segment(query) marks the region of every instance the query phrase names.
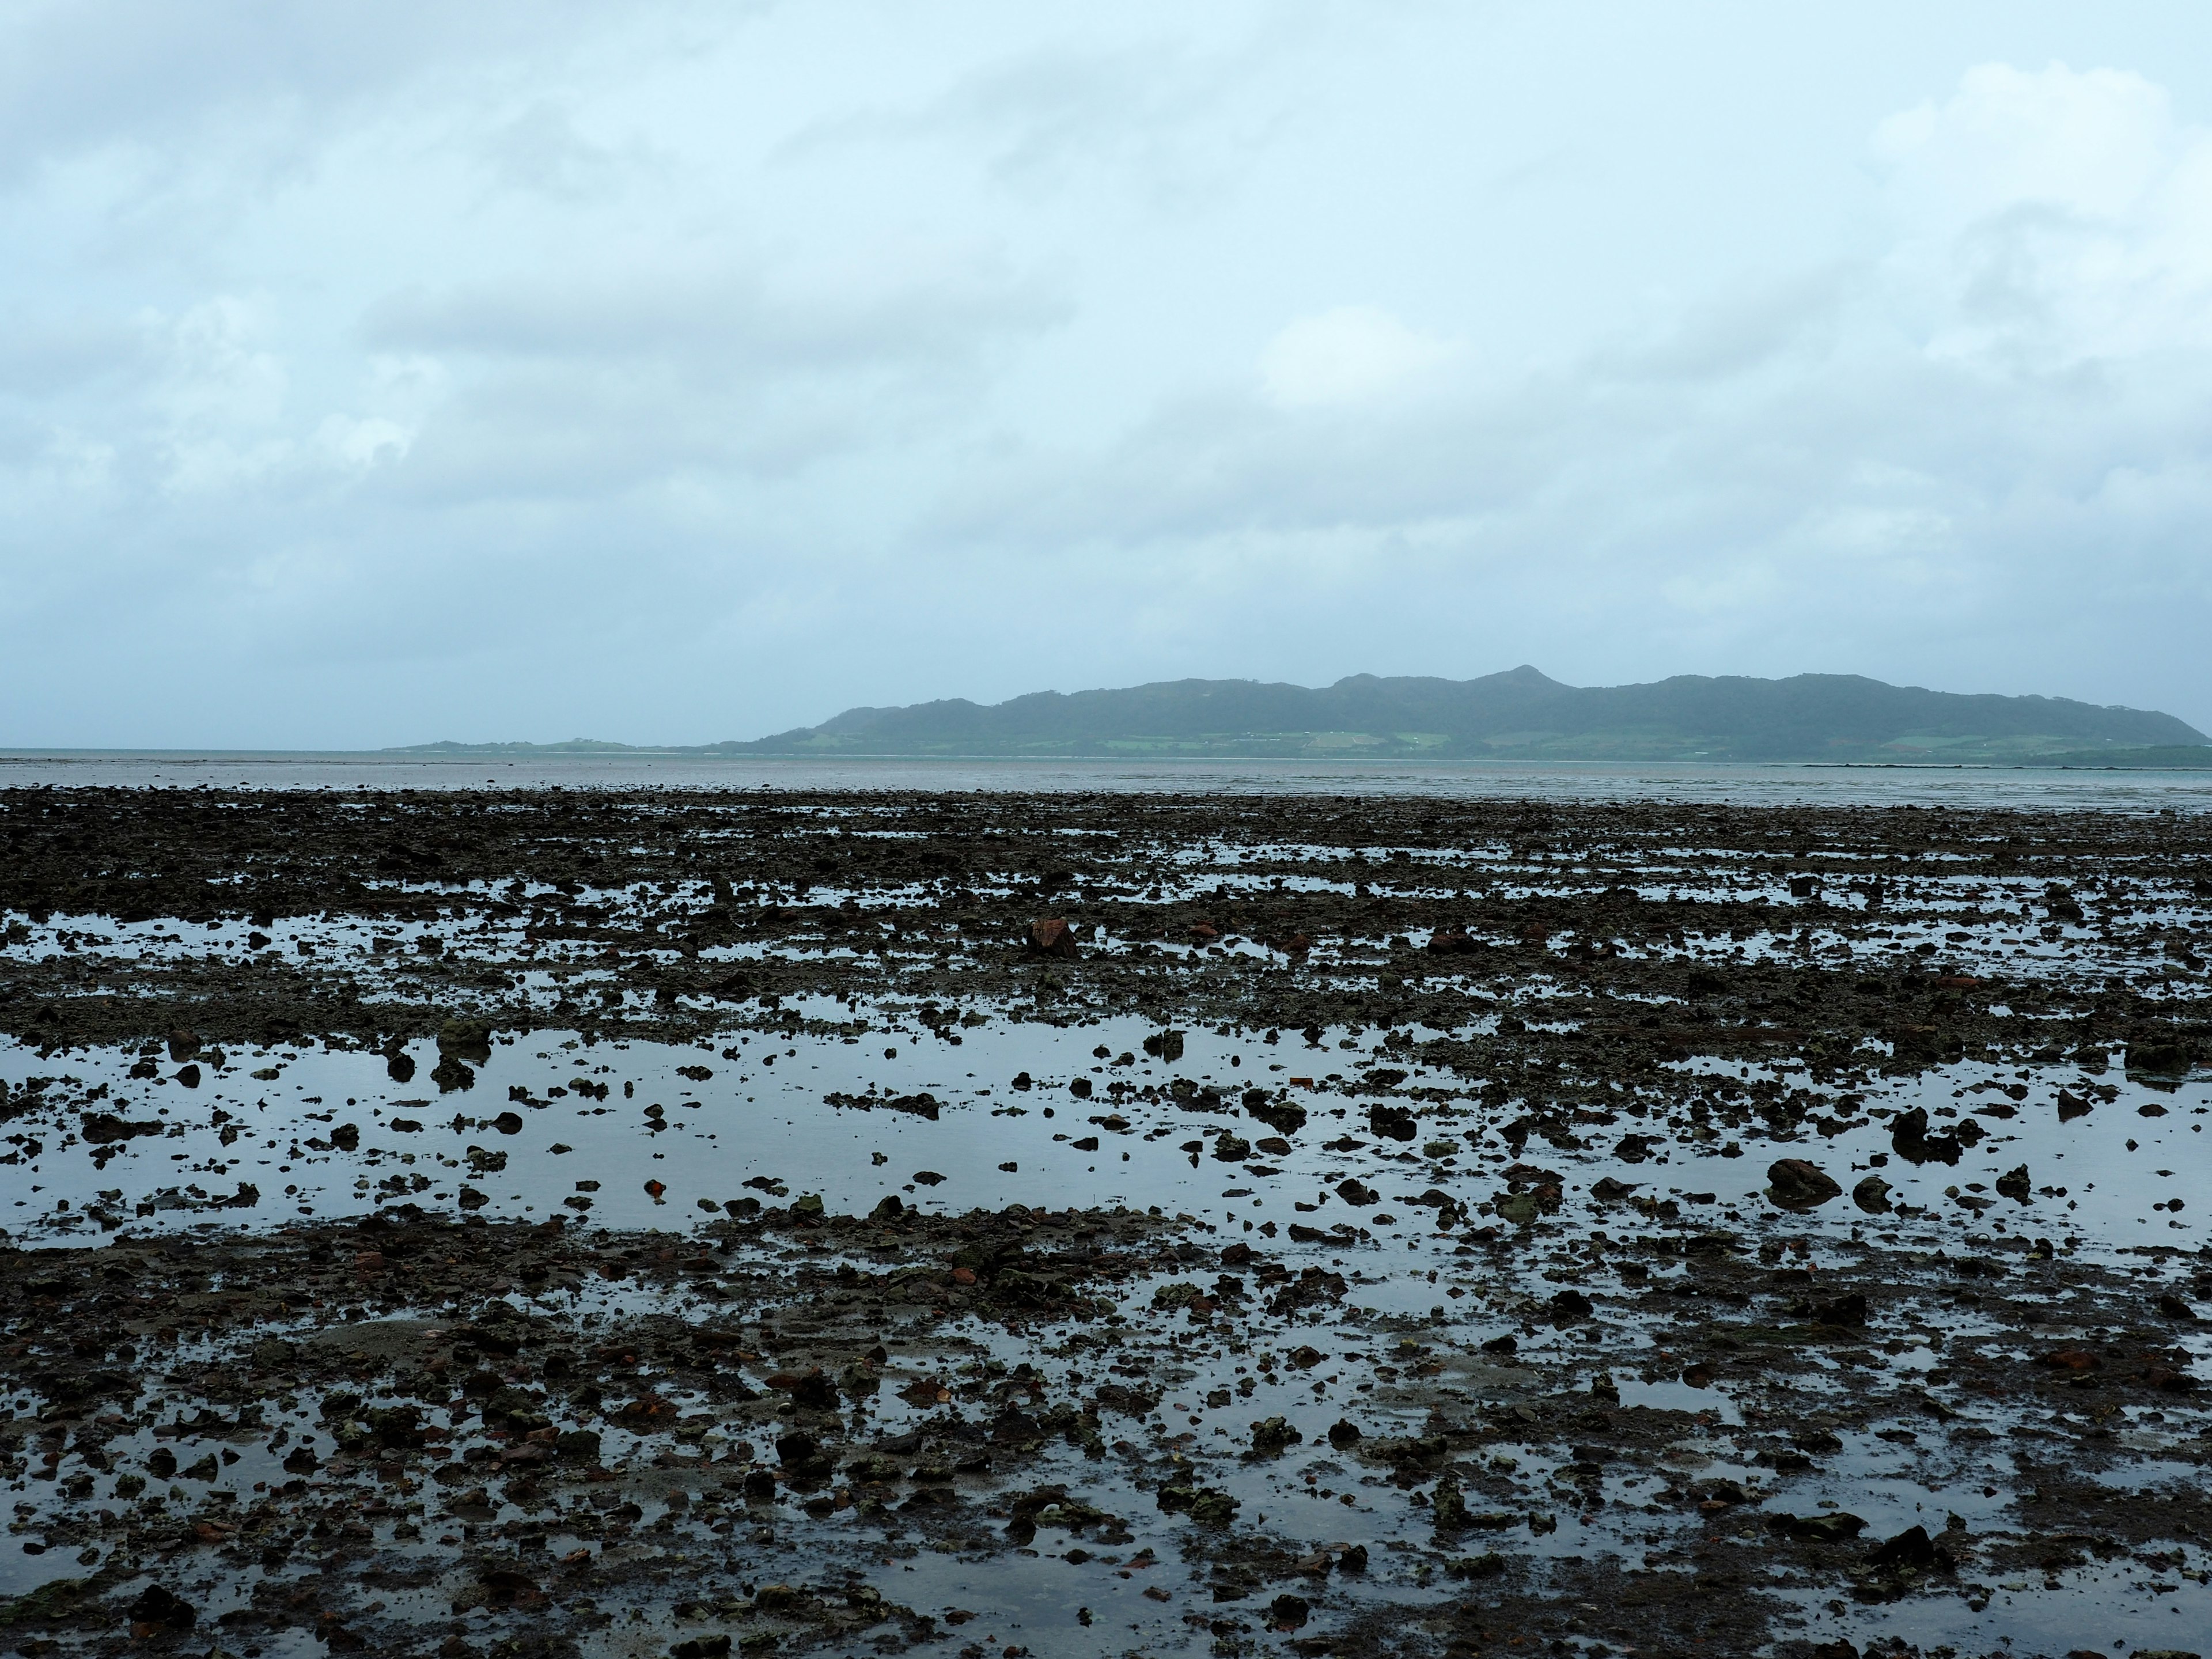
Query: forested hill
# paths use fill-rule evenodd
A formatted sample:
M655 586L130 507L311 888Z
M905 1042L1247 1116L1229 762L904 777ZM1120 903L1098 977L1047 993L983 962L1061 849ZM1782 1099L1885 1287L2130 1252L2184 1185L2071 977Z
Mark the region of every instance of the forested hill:
M1915 761L2049 759L2084 765L2143 750L2147 764L2212 760L2206 736L2170 714L2051 698L1938 692L1851 676L1802 675L1778 680L1681 676L1648 684L1571 687L1525 666L1472 680L1358 675L1320 689L1250 681L1190 679L1069 694L1043 691L989 706L954 699L899 708L850 709L822 724L753 741L708 744L704 752L775 755L1433 757L1442 758Z

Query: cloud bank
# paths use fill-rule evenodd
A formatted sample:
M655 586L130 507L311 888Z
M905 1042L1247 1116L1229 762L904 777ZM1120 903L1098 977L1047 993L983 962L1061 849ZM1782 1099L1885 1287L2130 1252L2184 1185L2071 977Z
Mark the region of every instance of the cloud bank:
M1475 674L1526 659L1574 683L1810 670L2158 707L2212 723L2198 644L2212 620L2212 113L2122 15L2047 30L1996 11L1916 33L1911 51L1854 61L1808 23L1723 8L1687 30L1570 5L1531 16L1437 5L1138 7L1077 23L1010 7L545 8L161 6L108 1L0 8L0 737L17 744L370 744L442 736L714 740L814 722L841 707L1209 674L1324 683L1348 672Z

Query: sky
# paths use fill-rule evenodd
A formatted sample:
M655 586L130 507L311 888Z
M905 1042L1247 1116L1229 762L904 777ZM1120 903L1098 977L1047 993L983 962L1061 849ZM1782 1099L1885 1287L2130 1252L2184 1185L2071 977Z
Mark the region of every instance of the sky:
M2179 3L1239 0L1092 7L900 1L0 0L0 743L25 746L367 747L447 738L704 743L811 725L845 708L1212 677L1324 684L1352 672L1473 677L1528 662L1570 684L1813 672L2160 708L2212 727L2212 7Z

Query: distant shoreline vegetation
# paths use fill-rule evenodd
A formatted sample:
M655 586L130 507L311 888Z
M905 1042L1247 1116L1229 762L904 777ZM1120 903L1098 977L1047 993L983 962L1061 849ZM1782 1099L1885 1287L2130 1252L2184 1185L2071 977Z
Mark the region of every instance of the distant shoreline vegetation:
M1560 763L1802 763L1828 765L2161 769L2212 767L2212 739L2170 714L2051 698L1935 692L1851 676L1808 675L1778 680L1685 676L1649 684L1603 688L1568 687L1526 666L1469 681L1357 676L1317 689L1246 681L1187 680L1075 694L1037 693L989 707L957 699L900 708L850 709L822 724L754 740L690 745L636 745L585 738L552 744L435 742L379 751L421 756L593 755L866 759L1252 759Z

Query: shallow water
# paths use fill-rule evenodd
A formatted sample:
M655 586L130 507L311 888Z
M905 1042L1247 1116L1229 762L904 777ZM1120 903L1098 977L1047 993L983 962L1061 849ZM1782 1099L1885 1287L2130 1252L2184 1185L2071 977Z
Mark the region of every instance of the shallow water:
M147 1070L135 1048L40 1055L20 1045L0 1046L0 1078L20 1099L33 1078L46 1108L8 1124L9 1231L21 1237L192 1224L248 1182L259 1199L221 1218L249 1227L405 1202L446 1209L467 1189L487 1216L571 1215L611 1227L682 1226L743 1200L817 1194L832 1213L862 1213L890 1194L926 1211L1124 1205L1190 1214L1224 1226L1354 1224L1415 1248L1431 1230L1410 1200L1434 1188L1472 1208L1495 1194L1494 1167L1516 1161L1497 1133L1513 1114L1485 1109L1448 1069L1424 1064L1424 1048L1446 1033L1413 1027L1399 1036L1188 1030L1172 1063L1143 1052L1157 1029L1133 1018L1059 1026L968 1012L979 1023L933 1030L906 1008L885 1010L818 997L794 1007L810 1030L732 1031L720 1046L590 1040L554 1030L498 1039L466 1090L440 1093L434 1043L410 1044L404 1085L382 1052L282 1046L229 1053L189 1089L166 1059ZM1571 1208L1597 1225L1631 1213L1586 1196L1604 1178L1731 1224L1756 1215L1788 1234L1796 1224L1762 1196L1774 1157L1809 1157L1846 1188L1878 1170L1896 1212L1850 1218L1862 1235L1939 1245L1969 1232L2017 1233L2103 1259L2149 1243L2195 1249L2203 1238L2209 1079L2152 1084L2120 1071L1961 1062L1838 1091L1784 1066L1756 1073L1822 1102L1835 1133L1753 1142L1678 1136L1638 1112L1652 1092L1620 1088L1617 1117L1579 1149L1530 1148L1524 1156L1560 1170ZM1416 1143L1376 1138L1365 1122L1376 1067L1406 1073L1394 1093L1433 1089ZM1890 1116L1918 1107L1936 1133L1972 1123L1983 1135L1954 1164L1908 1163L1892 1145ZM1310 1121L1279 1153L1250 1149L1274 1133L1238 1104L1249 1088L1306 1107ZM91 1146L73 1135L87 1109L165 1127L158 1133ZM1716 1092L1755 1068L1686 1062L1673 1068ZM1381 1202L1353 1210L1333 1190L1348 1178L1374 1188ZM1998 1196L1996 1178L2025 1164L2030 1201ZM1651 1140L1643 1158L1620 1157L1620 1135ZM355 1152L328 1144L346 1123L359 1133ZM1243 1154L1219 1158L1222 1133L1249 1144ZM2060 1091L2088 1109L2062 1121ZM1218 1096L1174 1099L1176 1080ZM1815 1238L1834 1218L1825 1212L1802 1229Z
M1531 799L1563 802L1686 801L1747 805L1802 805L2206 812L2212 810L2212 770L2065 770L2045 768L1827 766L1809 764L1409 763L1240 760L821 760L639 756L441 758L385 753L55 750L0 751L0 787L27 786L305 789L726 789L789 791L1215 793Z

